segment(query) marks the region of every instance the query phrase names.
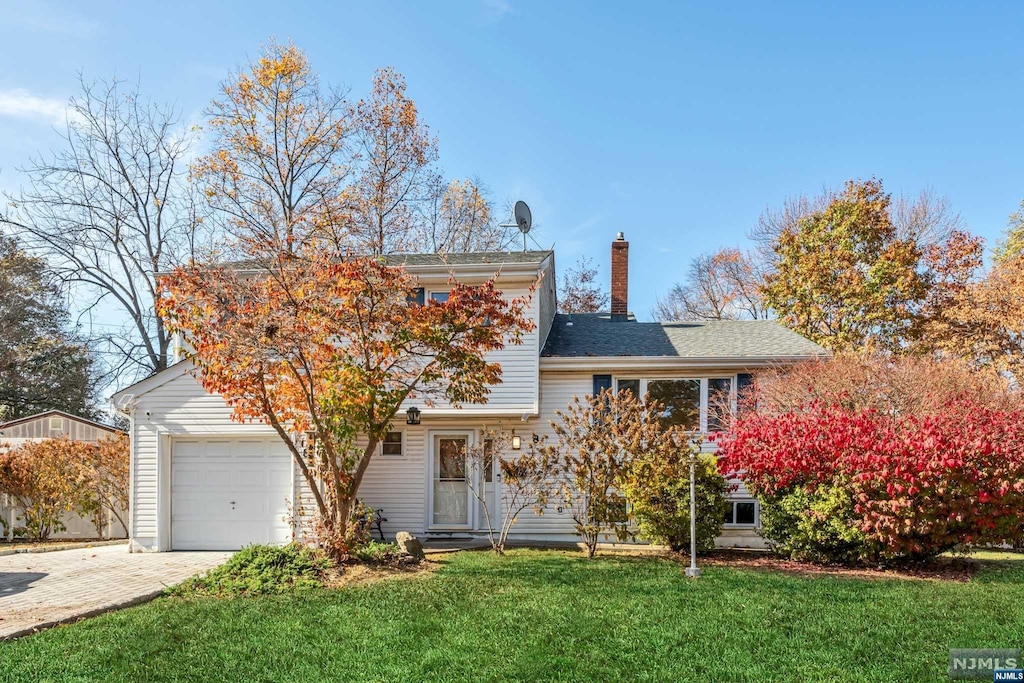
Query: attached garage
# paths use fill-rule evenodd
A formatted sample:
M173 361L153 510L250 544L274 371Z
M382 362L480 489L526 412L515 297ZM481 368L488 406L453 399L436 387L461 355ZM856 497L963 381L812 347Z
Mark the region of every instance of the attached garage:
M171 441L171 550L234 550L253 543L287 543L291 538L289 501L292 497L292 458L287 448L277 437L229 438L178 438Z

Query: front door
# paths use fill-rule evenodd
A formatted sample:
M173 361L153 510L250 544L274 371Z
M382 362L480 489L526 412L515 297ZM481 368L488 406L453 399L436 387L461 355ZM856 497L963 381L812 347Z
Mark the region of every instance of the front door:
M470 501L473 497L468 478L467 457L470 435L466 433L441 433L432 435L431 526L443 528L470 528L471 524L470 514L471 508Z

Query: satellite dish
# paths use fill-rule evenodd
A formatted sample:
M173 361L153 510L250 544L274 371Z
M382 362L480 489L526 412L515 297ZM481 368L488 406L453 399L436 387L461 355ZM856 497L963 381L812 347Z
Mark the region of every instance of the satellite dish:
M528 233L532 225L532 217L531 212L528 206L525 202L520 200L515 203L514 208L514 215L517 226L524 236Z

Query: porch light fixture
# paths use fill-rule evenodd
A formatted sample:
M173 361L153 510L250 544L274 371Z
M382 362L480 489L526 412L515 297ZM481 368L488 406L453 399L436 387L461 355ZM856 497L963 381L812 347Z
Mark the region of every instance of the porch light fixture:
M407 425L419 425L420 421L421 411L417 407L413 406L406 411L407 420L406 421Z
M513 450L517 450L517 451L521 449L521 437L517 435L513 432L511 442L511 446Z

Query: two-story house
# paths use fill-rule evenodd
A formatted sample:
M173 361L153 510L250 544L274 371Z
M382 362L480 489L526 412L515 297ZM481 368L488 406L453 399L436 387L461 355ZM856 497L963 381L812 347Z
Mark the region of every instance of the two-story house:
M628 244L621 235L612 244L611 312L595 314L556 314L555 254L551 251L389 256L417 277L425 298L447 297L449 275L470 283L497 275L498 285L507 296L521 296L540 278L529 312L537 324L523 344L494 352L504 374L484 405L407 405L421 411L416 424L408 424L403 411L372 463L358 494L366 505L384 510L386 534L404 530L428 538L472 535L483 531L484 517L468 483L477 482L491 500L501 501L500 473L468 471L458 456L487 429L513 430L520 443L550 434L555 410L565 408L573 396L589 394L608 386L656 395L691 427L715 430L715 412L708 407L724 397L734 403L738 388L757 368L821 357L826 350L773 321L719 321L699 323L640 323L628 311ZM304 483L285 446L269 426L231 422L225 401L200 387L189 362L181 362L113 396L112 402L131 419L132 466L131 537L133 550L234 549L254 542L286 542L293 537L291 503L302 499ZM570 517L554 507L542 516L524 512L512 535L519 540L576 540ZM757 504L738 490L720 543L730 545L759 545Z

